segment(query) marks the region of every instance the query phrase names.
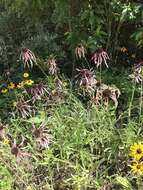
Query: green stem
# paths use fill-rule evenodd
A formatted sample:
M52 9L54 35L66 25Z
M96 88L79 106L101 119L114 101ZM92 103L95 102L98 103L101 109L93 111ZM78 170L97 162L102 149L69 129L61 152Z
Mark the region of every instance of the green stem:
M88 61L87 61L86 57L84 57L85 61L86 62L89 69L90 71L90 66Z
M128 115L128 119L130 122L131 115L132 105L135 93L136 83L136 81L133 86L132 94L129 106Z
M48 76L41 66L38 64L37 65L42 72L46 77L47 79Z
M141 85L140 98L140 104L139 117L139 123L141 119L142 109L142 102L143 88L143 81L141 81Z

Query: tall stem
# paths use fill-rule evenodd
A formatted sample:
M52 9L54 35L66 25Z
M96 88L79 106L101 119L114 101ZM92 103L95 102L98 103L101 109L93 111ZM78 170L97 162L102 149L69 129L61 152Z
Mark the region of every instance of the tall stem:
M142 111L142 105L143 101L142 103L143 90L143 81L141 81L141 85L140 98L140 105L139 116L139 120L140 122Z
M136 81L133 86L132 94L131 99L129 104L128 117L128 121L130 121L131 115L132 105L135 93L136 83Z

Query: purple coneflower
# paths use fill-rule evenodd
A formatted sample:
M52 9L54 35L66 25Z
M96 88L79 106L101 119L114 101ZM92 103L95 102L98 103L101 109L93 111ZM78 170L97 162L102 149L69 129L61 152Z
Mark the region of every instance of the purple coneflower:
M86 51L85 47L81 44L79 44L75 49L75 53L76 57L81 59L82 57L85 58Z
M20 113L23 119L24 118L31 116L32 110L31 108L33 107L28 104L30 101L31 100L25 101L23 97L21 97L18 101L14 103L14 105L16 108L16 112Z
M49 73L53 75L57 74L58 69L55 57L52 55L51 55L47 61L47 64L49 69Z
M109 102L109 100L112 100L116 108L118 105L118 99L120 95L121 94L119 89L116 87L106 85L102 83L101 82L99 86L98 84L96 91L96 95L93 100L94 100L94 104L96 101L96 104L100 104L103 101L106 106L108 106Z
M33 63L36 63L36 58L33 52L27 48L22 48L21 57L24 64L24 67L32 68L33 67Z
M36 126L34 124L32 125L33 129L32 128L33 135L36 140L37 143L40 148L49 148L50 143L51 145L52 139L53 138L51 134L49 134L49 130L46 125L47 124L42 123L37 129Z
M34 84L31 89L32 99L34 103L36 100L41 100L43 96L47 93L48 94L49 93L46 85L39 83L41 84Z
M16 139L14 139L11 149L11 154L12 152L13 156L14 154L17 160L18 161L19 161L25 158L30 156L30 154L22 150L23 149L22 146L24 142L24 138L22 138L22 142L19 144L16 143Z
M77 71L80 73L75 77L79 77L80 78L79 85L85 92L89 92L90 93L94 92L96 83L97 81L93 72L93 71L86 69L80 69L82 70L77 69Z
M92 59L95 64L96 64L97 68L102 65L103 61L108 69L107 59L108 61L110 59L106 51L105 51L101 48L100 48L96 50L93 55L91 59L91 61Z
M143 81L142 70L143 62L141 62L134 67L134 71L133 74L130 75L131 78L137 83L139 83Z

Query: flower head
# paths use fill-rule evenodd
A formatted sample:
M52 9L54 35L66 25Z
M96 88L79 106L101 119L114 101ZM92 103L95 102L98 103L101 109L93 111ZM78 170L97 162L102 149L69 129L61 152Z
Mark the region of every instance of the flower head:
M33 80L29 79L30 80L25 80L24 83L25 84L29 86L30 86L35 82Z
M97 49L94 53L91 59L91 61L92 59L95 64L96 64L97 68L102 65L103 61L108 69L107 59L108 61L110 59L106 51L105 51L101 48L99 49Z
M119 50L124 53L128 51L126 47L123 47Z
M135 66L134 69L133 74L130 75L130 79L131 77L136 83L140 83L143 79L143 69L142 71L143 62L141 62Z
M1 91L1 93L5 94L6 92L7 94L8 90L7 88L3 88Z
M32 86L31 90L32 98L34 102L37 100L41 100L43 96L47 93L48 93L48 91L47 86L41 83L40 84L36 84Z
M49 69L49 73L53 75L57 74L58 69L55 57L51 55L47 61L47 64Z
M78 69L76 70L80 73L75 77L79 77L79 85L82 90L86 92L90 93L94 92L96 83L97 81L93 72L93 71L86 69Z
M143 164L141 163L134 163L131 167L133 172L138 174L142 174L143 172Z
M24 87L24 81L21 82L17 84L17 88L19 89Z
M75 53L76 57L81 59L82 57L85 58L86 51L85 47L81 44L79 44L75 49Z
M4 138L3 141L4 146L5 145L8 145L10 142L8 138Z
M134 143L130 148L130 155L133 159L137 161L141 159L142 157L143 159L143 144L140 143L136 144L138 143Z
M27 48L22 48L21 57L24 64L24 67L32 68L33 67L33 63L36 63L36 58L33 52Z
M29 106L29 101L25 101L23 97L21 97L17 102L16 101L14 105L16 109L17 114L18 113L21 114L22 118L25 118L31 116L32 110L31 111L32 106L30 104Z
M104 105L108 106L110 99L114 104L116 108L118 105L118 99L120 95L121 94L119 89L117 87L113 86L109 86L100 82L97 82L96 85L96 94L94 98L92 99L91 103L93 103L99 105L102 101L104 104Z
M14 89L15 88L15 84L12 82L9 83L7 88L10 89Z
M22 140L20 144L17 144L17 143L15 138L12 145L11 152L14 156L15 154L15 156L17 160L18 161L19 161L25 158L30 156L30 154L22 150L23 148L22 147L24 143L24 138L22 138Z
M24 73L23 76L24 78L28 78L29 76L29 74L28 73Z
M53 138L51 134L49 134L49 130L46 125L47 124L42 123L38 128L33 124L32 126L33 128L32 130L34 138L35 138L37 143L40 148L48 148L52 141L52 137Z

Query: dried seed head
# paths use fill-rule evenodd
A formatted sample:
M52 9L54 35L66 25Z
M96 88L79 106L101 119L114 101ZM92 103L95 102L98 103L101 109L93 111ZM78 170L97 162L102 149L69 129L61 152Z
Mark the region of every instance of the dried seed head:
M24 65L24 67L31 68L33 67L33 63L36 63L36 58L33 52L27 48L22 48L21 55L22 60Z
M58 70L58 69L55 57L51 55L47 61L47 64L49 69L49 73L53 75L57 74Z
M84 46L82 45L84 44L79 44L75 49L75 53L76 57L81 59L82 57L85 58L86 50Z
M36 141L36 142L40 148L49 148L49 146L51 143L53 138L51 134L49 134L49 130L46 125L47 124L42 123L37 129L36 126L34 124L32 125L33 129L32 128L33 135Z
M96 50L93 55L91 59L91 60L96 64L97 68L102 65L103 61L107 68L108 68L107 60L109 60L110 59L106 51L105 51L101 48L100 48Z

